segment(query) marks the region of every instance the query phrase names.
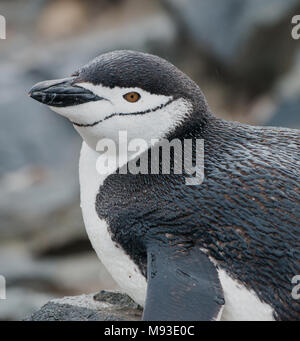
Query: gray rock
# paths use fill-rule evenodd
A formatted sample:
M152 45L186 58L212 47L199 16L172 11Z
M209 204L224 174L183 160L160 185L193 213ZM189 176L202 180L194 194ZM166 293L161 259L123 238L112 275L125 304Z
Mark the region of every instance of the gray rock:
M118 317L111 314L100 311L95 311L91 309L84 308L66 304L60 304L49 302L40 310L32 315L31 318L24 320L27 321L122 321L123 319Z
M128 321L132 320L133 321L140 320L142 315L142 309L133 302L127 295L115 292L104 292L94 295L84 295L71 297L67 297L50 301L39 310L26 319L26 321Z
M212 0L208 1L202 0L164 0L168 6L189 32L194 41L202 47L206 48L219 58L230 62L239 55L241 49L245 47L254 32L260 27L271 25L277 22L294 8L299 3L298 0L230 0L226 1L220 0Z
M35 76L29 72L25 72L20 70L17 65L11 64L0 66L0 72L2 76L0 80L0 157L2 161L0 168L0 175L20 168L31 164L50 166L57 165L63 162L73 160L76 144L75 139L79 140L72 127L66 120L53 113L46 107L33 102L28 96L27 93L34 83L45 77L52 77L50 72L41 72L41 74Z
M294 59L294 64L291 70L287 73L280 77L274 87L274 97L275 97L281 100L289 99L293 98L300 97L300 47Z
M36 259L31 257L28 250L21 252L18 247L11 245L0 250L0 274L6 278L6 283L8 288L22 287L43 292L50 292L57 296L62 296L68 294L77 294L83 291L89 292L106 288L117 288L116 284L93 252L77 254L70 256L58 257L42 259Z
M6 300L0 300L0 321L18 321L24 319L24 317L29 315L33 313L48 301L53 298L53 295L48 295L50 294L36 292L33 290L27 288L17 287L6 289Z
M296 129L300 129L300 98L291 98L293 99L286 100L281 103L273 115L271 119L266 122L265 125L270 126L282 127L286 127Z
M132 300L129 296L119 292L115 292L103 290L93 296L94 300L100 302L105 302L123 307L127 307L129 308L141 310L142 309L136 302Z
M204 58L214 71L218 68L223 77L229 81L231 85L239 89L244 88L253 95L261 94L271 88L275 80L292 67L294 57L299 46L298 41L291 39L291 17L300 11L300 5L298 0L230 0L226 1L220 0L163 0L180 28L182 33L198 50L199 58Z
M104 288L117 289L117 286L97 257L94 252L82 253L61 257L49 257L40 259L36 259L31 256L27 247L22 252L19 245L12 244L0 249L0 275L4 276L6 280L7 292L7 299L0 302L0 320L20 320L37 310L50 299L54 297L61 297L67 295L76 295L83 292L94 292Z
M60 212L64 209L68 209L79 198L79 187L77 174L79 149L81 140L74 131L72 126L65 120L52 112L44 106L35 103L27 96L27 92L34 83L41 79L51 77L51 72L42 72L38 75L34 75L27 70L23 71L17 64L11 63L1 65L0 72L3 76L0 80L0 153L1 162L0 169L0 206L1 228L0 233L2 242L8 236L16 237L23 235L27 231L33 231L46 224L52 214Z
M295 58L294 64L292 69L288 73L283 75L277 82L274 87L273 97L277 100L277 105L271 117L265 124L271 126L280 126L292 128L300 129L300 49Z

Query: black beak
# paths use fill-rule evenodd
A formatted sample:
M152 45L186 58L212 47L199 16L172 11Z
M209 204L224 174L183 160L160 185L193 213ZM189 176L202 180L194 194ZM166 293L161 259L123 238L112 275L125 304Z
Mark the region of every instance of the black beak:
M71 77L63 79L56 80L46 81L38 83L29 91L29 96L38 101L49 106L58 107L64 107L77 105L85 103L92 101L97 101L103 99L92 92L86 89L82 88L74 83L75 77Z

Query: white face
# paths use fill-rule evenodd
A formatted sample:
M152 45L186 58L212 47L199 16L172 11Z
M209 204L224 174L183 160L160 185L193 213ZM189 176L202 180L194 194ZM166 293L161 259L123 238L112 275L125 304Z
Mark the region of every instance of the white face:
M119 131L127 131L128 139L138 138L142 138L149 142L153 138L160 138L176 127L191 110L192 106L187 100L181 99L174 100L172 97L152 94L139 88L111 88L100 85L93 85L89 83L77 83L76 85L89 90L103 99L98 101L93 101L79 105L64 107L49 107L54 111L68 118L72 123L76 123L75 128L91 148L95 149L99 140L103 138L109 138L117 142ZM137 101L133 102L128 101L123 96L131 92L138 93L140 97Z

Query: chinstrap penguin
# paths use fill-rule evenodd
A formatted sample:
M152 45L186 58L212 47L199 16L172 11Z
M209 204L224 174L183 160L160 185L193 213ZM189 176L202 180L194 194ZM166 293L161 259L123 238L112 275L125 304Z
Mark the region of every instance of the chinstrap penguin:
M31 97L47 105L53 110L69 119L83 139L80 161L81 206L87 233L98 256L121 288L138 303L144 306L144 320L300 320L300 302L292 298L292 278L300 273L299 182L299 162L300 132L292 129L250 126L217 118L212 114L200 89L191 79L170 63L156 56L135 51L115 51L100 56L67 78L39 83L30 90ZM121 174L120 169L112 169L111 174L102 175L95 169L99 153L96 149L99 139L108 138L117 143L119 131L127 131L128 139L141 138L149 142L153 139L205 139L205 179L200 186L187 186L183 174ZM132 162L137 162L141 156L150 150L142 150Z

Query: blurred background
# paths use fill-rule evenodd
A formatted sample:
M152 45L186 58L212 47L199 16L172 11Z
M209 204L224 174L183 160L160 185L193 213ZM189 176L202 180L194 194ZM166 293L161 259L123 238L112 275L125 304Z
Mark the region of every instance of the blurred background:
M85 233L79 203L78 162L81 140L66 120L51 112L47 108L28 98L27 93L31 86L39 81L64 77L99 54L116 49L133 49L153 53L169 60L185 72L198 83L206 96L212 110L217 116L256 125L267 125L300 128L300 40L293 40L291 35L293 15L300 14L300 0L79 0L0 0L0 14L7 18L7 40L0 40L0 274L7 278L7 300L0 300L0 320L22 320L52 298L116 288L115 284L96 257Z

